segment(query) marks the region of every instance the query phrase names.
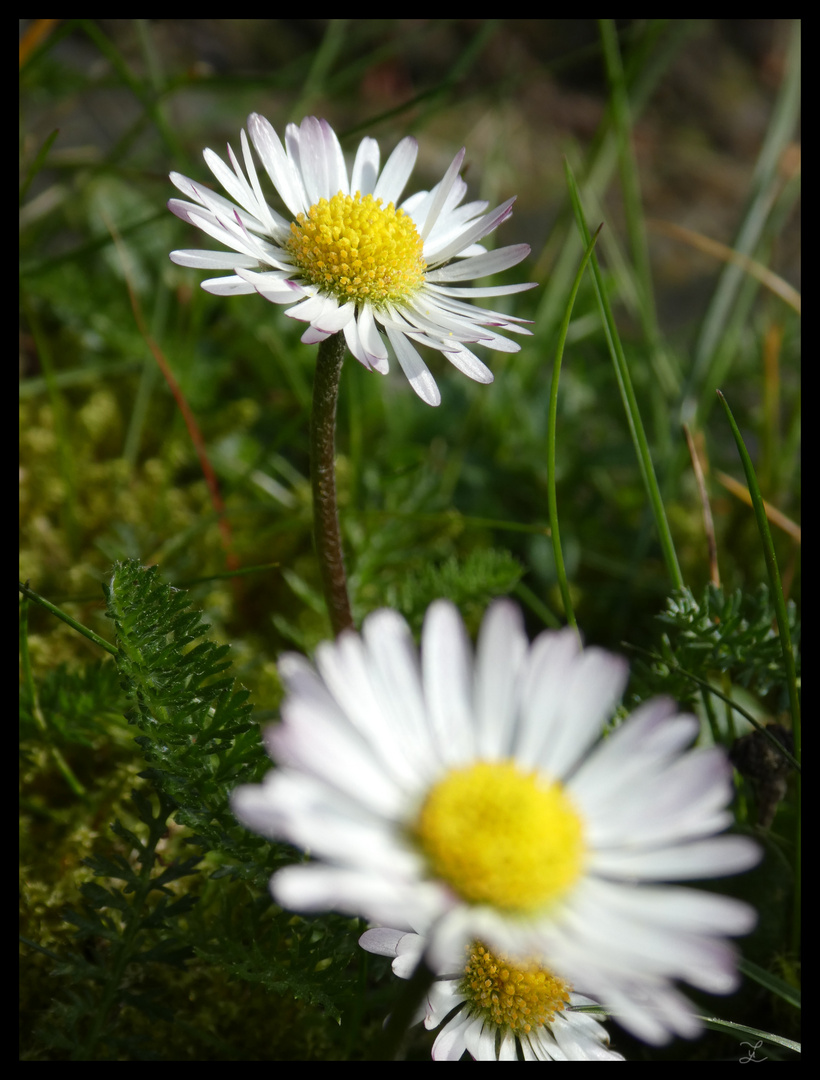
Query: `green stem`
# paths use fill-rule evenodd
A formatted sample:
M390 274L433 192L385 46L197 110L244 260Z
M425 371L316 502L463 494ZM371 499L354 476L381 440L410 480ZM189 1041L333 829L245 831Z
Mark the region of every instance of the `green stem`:
M557 508L556 479L556 445L557 407L559 379L563 353L575 299L586 267L603 226L601 223L588 244L574 281L566 307L557 345L550 392L547 451L548 461L548 504L551 534L556 570L567 622L578 632L577 622L575 616L561 548Z
M778 627L791 708L794 755L798 763L802 763L801 710L794 654L791 642L787 607L763 498L757 480L752 461L728 403L721 391L717 390L717 394L733 434L744 470L761 540ZM801 831L801 778L798 772L796 785L795 846L795 884L792 935L792 946L795 953L799 952L801 924L801 886L802 864Z
M659 540L673 588L681 590L684 584L644 429L633 388L628 366L596 258L593 252L591 263L594 283L606 337L642 477L655 520ZM586 223L576 182L566 159L565 173L579 231L586 248L590 244L591 236Z
M86 789L74 773L57 746L53 744L50 732L44 716L40 707L32 671L28 643L28 597L24 595L20 608L20 652L23 680L30 697L32 718L46 741L50 744L51 753L59 770L75 795L81 797L86 794Z
M757 480L753 465L738 427L727 401L721 391L716 390L717 395L724 410L735 440L744 470L761 540L778 627L790 701L796 760L801 761L801 713L794 654L790 637L788 613L775 551L770 531L764 502Z
M117 647L104 639L74 619L64 611L30 588L28 583L18 582L18 591L27 599L33 601L67 624L80 633L93 643L116 657L118 653Z
M376 1045L374 1060L388 1061L401 1059L403 1055L403 1046L408 1031L415 1021L419 1009L424 1001L435 979L435 974L426 963L426 958L423 954L409 980L403 984L395 1007L388 1018L381 1036Z
M641 197L640 184L632 137L632 122L627 84L614 19L600 19L599 24L603 55L610 88L612 121L618 159L625 216L636 280L640 291L639 313L646 338L656 350L660 343L652 285L652 279Z
M354 627L348 595L337 509L334 460L336 407L342 364L345 352L345 341L342 333L337 333L319 344L314 384L310 431L310 463L314 518L314 534L324 593L334 635Z

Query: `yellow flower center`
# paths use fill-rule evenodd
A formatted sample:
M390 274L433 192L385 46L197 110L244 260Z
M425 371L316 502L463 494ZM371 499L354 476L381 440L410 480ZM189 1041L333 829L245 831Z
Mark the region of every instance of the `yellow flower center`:
M291 224L291 236L287 245L304 276L323 291L331 293L342 303L367 301L378 307L389 302L400 302L417 290L424 281L423 242L411 218L391 203L383 208L382 200L356 193L354 197L340 192L330 200L322 199Z
M510 961L501 955L492 953L481 943L475 942L467 949L468 959L460 989L472 1013L481 1015L498 1027L506 1027L518 1034L527 1034L534 1028L551 1024L556 1012L561 1012L569 1001L571 986L534 962Z
M451 771L430 790L412 832L427 857L432 874L448 883L466 902L491 905L510 913L525 914L540 910L566 892L581 874L585 848L582 821L560 784L547 782L536 773L523 773L512 761L482 762Z

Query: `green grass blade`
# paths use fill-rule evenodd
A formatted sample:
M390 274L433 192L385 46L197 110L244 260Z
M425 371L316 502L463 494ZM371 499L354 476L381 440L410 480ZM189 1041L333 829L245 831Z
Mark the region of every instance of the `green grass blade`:
M551 383L548 429L548 501L551 536L558 580L567 621L577 631L577 626L561 548L557 508L557 501L555 477L556 439L558 390L562 359L574 303L583 275L603 226L602 224L588 243L574 280L560 329Z
M118 654L116 646L107 641L74 619L65 612L30 588L27 583L19 582L18 587L21 594L27 599L35 602L66 623L93 643L115 656Z
M801 1010L801 992L785 980L745 958L740 958L738 966L743 974L752 979L775 995L797 1008Z
M783 152L794 138L800 110L801 90L801 45L800 20L795 20L787 53L784 59L784 77L779 96L751 184L751 193L745 213L732 247L739 255L754 256L782 183L779 173ZM692 423L705 387L716 384L714 365L721 359L723 338L732 323L732 315L747 274L736 262L728 262L725 267L712 298L695 347L691 374L682 409L682 421Z
M791 707L795 758L801 763L801 729L800 706L795 665L785 601L780 574L766 514L764 502L756 477L753 465L732 412L722 393L718 390L718 397L723 407L734 437L743 466L761 539L779 631ZM795 816L796 833L795 838L795 877L794 910L792 928L792 942L796 952L799 941L801 920L801 816L799 812ZM796 805L800 807L800 776L798 772Z
M607 341L642 477L653 513L666 566L674 588L683 588L684 584L639 410L632 385L630 374L613 315L606 295L597 261L593 253L591 259L594 281ZM569 165L565 161L565 170L577 224L585 245L589 245L591 239L582 208L576 183Z
M639 295L639 310L645 335L648 341L656 344L659 338L655 308L654 295L637 165L632 147L631 129L632 125L629 105L628 92L615 26L612 20L601 19L599 26L611 96L614 129L627 229Z

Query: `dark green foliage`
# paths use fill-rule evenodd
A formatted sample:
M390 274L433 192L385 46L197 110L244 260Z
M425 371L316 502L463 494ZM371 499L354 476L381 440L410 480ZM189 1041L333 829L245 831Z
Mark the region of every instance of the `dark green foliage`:
M89 747L100 741L101 726L106 720L119 722L122 702L117 669L110 661L94 663L79 669L72 669L63 664L45 673L38 687L39 708L62 741ZM31 720L31 703L25 694L21 700L21 723L24 735L28 733Z
M228 807L228 793L236 785L256 778L263 757L246 690L233 690L233 680L224 674L231 664L225 657L230 649L203 638L209 627L202 623L198 612L190 610L186 593L159 582L155 568L146 569L131 561L116 566L107 592L108 614L116 626L119 651L118 663L123 687L133 708L129 720L143 732L136 740L151 766L141 775L155 783L171 800L177 811L176 822L194 830L193 842L205 850L232 848L230 833L236 828Z
M349 971L358 935L356 922L333 915L311 922L277 911L265 887L272 868L292 859L289 847L269 844L238 826L229 808L229 792L240 783L258 778L269 767L245 690L235 688L226 657L228 648L209 640L199 612L191 608L186 594L163 583L156 570L130 561L116 565L105 596L117 633L117 669L130 723L141 729L136 740L149 767L139 774L148 786L133 791L127 805L134 821L115 820L102 848L81 861L95 876L78 888L82 903L65 908L62 918L75 928L75 948L65 950L50 972L63 988L38 1020L38 1042L54 1058L78 1060L162 1059L162 1048L134 1035L139 1017L176 1024L182 1004L169 995L169 982L157 972L170 967L192 980L207 965L265 991L316 1006L339 1022L356 974ZM78 689L77 702L92 703L112 691L110 665L97 665L79 675L57 670L45 695L51 713L70 687ZM214 1035L225 1058L238 1055L227 1042ZM183 844L194 844L201 853L185 857ZM197 1027L193 1019L185 1030L196 1039ZM78 711L64 706L69 719Z
M349 992L353 983L340 987L339 973L347 969L358 953L357 941L361 932L358 920L332 916L313 921L286 915L280 920L259 924L253 937L245 940L208 941L195 945L199 958L218 964L227 974L287 998L306 1001L325 1010L327 1015L339 1022L342 1016L338 1002L339 989Z
M440 564L427 565L400 585L398 606L406 615L411 626L419 630L428 606L435 599L444 598L453 602L459 609L468 627L476 630L491 599L510 594L524 573L521 565L508 551L491 548L481 548L470 552L462 561L452 556Z
M81 948L56 965L51 974L58 980L67 979L65 995L59 996L41 1024L42 1044L65 1053L70 1060L115 1059L121 1056L145 1056L129 1037L127 1027L116 1022L129 1007L155 1017L170 1015L170 1004L163 1003L154 965L182 966L193 954L191 947L173 929L198 901L192 893L177 894L171 884L196 873L199 857L175 860L157 872L157 847L166 835L172 804L160 796L156 815L146 794L134 791L130 802L145 833L144 838L118 821L111 828L123 845L123 853L97 854L83 860L98 880L81 885L82 909L65 909L64 920L76 927L75 939Z
M706 681L720 672L761 699L771 697L770 706L772 713L788 708L788 695L780 641L768 588L762 584L752 594L737 590L727 597L719 587L708 585L701 599L697 600L688 588L675 593L668 599L666 609L657 619L669 629L660 638L660 651L663 658L652 665L653 687L677 698L682 703L695 701L700 695L698 684L685 676L686 671ZM794 604L788 604L791 638L799 670L800 626Z

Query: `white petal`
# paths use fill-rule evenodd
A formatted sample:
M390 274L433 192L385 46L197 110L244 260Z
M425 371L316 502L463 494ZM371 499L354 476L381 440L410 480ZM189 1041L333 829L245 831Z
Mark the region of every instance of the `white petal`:
M593 1015L581 1012L566 1011L555 1015L551 1028L551 1034L557 1044L569 1060L624 1060L621 1055L609 1049L609 1039L605 1028ZM593 1004L579 995L571 994L571 1005L583 1002Z
M425 220L420 230L422 240L426 239L435 225L455 182L458 177L458 173L467 150L463 147L453 160L442 180L431 193L434 196Z
M201 282L200 287L211 294L228 296L253 294L256 290L252 285L237 276L225 276L220 278L210 279Z
M463 341L475 342L490 336L483 329L451 315L438 305L433 294L425 290L407 300L401 309L403 315L411 325L417 327L430 337L439 339L445 348L451 343L456 344Z
M435 732L426 708L416 647L407 624L394 611L382 610L371 614L365 621L363 635L366 652L362 659L368 674L376 705L375 723L383 725L389 716L395 753L401 756L410 783L411 777L416 784L426 783L430 776L437 775L441 767Z
M366 137L361 142L357 150L351 175L350 194L354 195L358 191L364 196L373 193L379 171L380 153L378 143L374 138Z
M369 370L375 370L384 375L389 369L387 350L375 325L371 306L365 303L358 313L358 318L349 321L344 328L346 342L353 356Z
M288 158L274 129L266 118L254 113L248 117L248 129L254 146L269 176L281 198L294 217L308 210L311 204L307 198L301 178L293 164Z
M436 384L429 370L417 352L410 343L405 335L387 326L386 331L397 358L414 391L429 405L436 406L440 404L441 398Z
M465 232L482 220L489 204L485 202L467 204L463 206L455 207L453 197L455 186L434 227L426 238L424 244L424 254L428 265L432 267L440 265L441 261L438 257L439 252L458 240ZM486 248L478 243L467 243L459 249L458 258L471 257L486 253Z
M304 294L303 289L296 283L279 272L271 273L258 273L237 267L237 275L269 301L280 304L291 303Z
M495 1025L481 1017L474 1017L472 1023L468 1025L464 1032L464 1039L467 1050L476 1061L495 1060L495 1037L497 1029Z
M311 325L305 330L300 339L301 343L312 345L326 340L331 336L331 332L321 330L316 327Z
M349 195L349 184L343 154L337 137L326 120L308 117L303 120L299 132L299 166L310 205L317 203L321 198L330 199L340 191Z
M389 157L373 190L374 198L383 198L385 206L391 202L396 206L413 169L418 151L418 145L415 139L408 136L400 141Z
M316 661L323 680L347 720L361 735L385 772L408 790L420 782L405 751L405 743L412 745L412 736L386 719L392 716L394 695L390 694L385 702L381 696L381 685L371 665L370 658L362 640L357 634L342 634L335 643L324 643L317 648ZM372 613L365 621L366 628L378 613ZM429 750L425 744L421 750L422 757ZM405 678L412 681L412 671ZM422 733L425 727L423 719L421 723Z
M393 958L399 955L399 945L404 939L409 938L423 944L423 939L417 934L403 930L381 927L366 930L359 938L359 945L367 951L373 954Z
M259 217L265 224L271 234L283 239L290 236L290 223L269 207L263 194L254 162L246 132L242 129L240 136L245 167L254 195ZM238 164L234 164L235 170L239 172Z
M581 648L575 632L568 628L562 632L547 631L538 636L530 647L522 677L520 690L522 697L522 723L516 735L515 758L522 766L533 768L537 765L544 745L551 742L554 730L562 724L563 693L559 692Z
M249 231L265 234L266 230L264 223L251 214L241 210L231 201L203 186L199 186L187 178L176 173L171 173L170 177L176 186L187 195L194 200L194 204L176 199L168 200L168 208L183 220L190 221L189 213L193 211L207 216L212 222L218 217L232 222L238 217Z
M360 311L357 322L360 340L373 367L382 373L386 373L388 369L388 350L378 330L374 317L373 309L370 304L364 304Z
M209 211L193 208L185 211L185 220L218 241L246 255L254 256L256 252L254 247L249 243L245 233L240 224L239 218L233 219L217 217ZM178 213L178 203L173 209ZM171 200L169 207L176 201ZM238 210L233 212L238 215Z
M669 763L653 763L606 801L593 798L584 807L590 821L589 832L590 842L602 847L617 847L619 836L628 835L634 850L656 848L661 844L678 843L712 835L726 827L731 817L725 809L732 795L731 769L721 748L711 747L692 751ZM652 806L652 814L646 814L646 806ZM574 784L570 781L570 789L576 791Z
M256 793L260 785L250 785L239 789L232 806L237 817L254 830L272 838L284 839L296 846L310 851L314 857L332 861L344 856L349 867L399 880L410 880L419 876L422 869L420 855L397 842L396 828L385 825L387 820L374 800L370 808L356 804L347 796L330 790L321 781L286 768L279 768L266 776L261 795Z
M640 983L625 981L619 982L602 980L601 998L606 1000L608 1009L617 1019L619 1024L638 1038L652 1045L665 1045L674 1036L690 1039L694 1038L702 1031L702 1023L695 1014L691 1004L683 995L662 980L657 979Z
M425 1026L429 1031L442 1023L455 1007L462 1003L464 999L459 990L459 979L439 976L433 984L427 994L426 1006L424 1020ZM405 973L402 977L409 978L414 969L407 963L401 963L401 969Z
M358 327L358 321L354 318L346 323L343 329L345 338L346 344L353 357L359 361L368 371L373 370L372 364L364 348L360 339Z
M560 722L553 725L551 737L544 743L538 763L550 776L563 777L575 767L581 757L600 735L622 694L628 678L628 666L625 660L596 648L586 648L574 662L571 670L566 672L560 689L551 688L562 700ZM541 710L541 703L530 698L525 707L526 723L531 726L538 723Z
M432 1060L459 1061L466 1050L465 1035L467 1030L474 1021L466 1010L462 1010L445 1025L437 1037L433 1045L432 1052Z
M591 860L590 869L605 876L639 880L661 881L702 879L708 877L720 877L749 869L760 861L762 849L749 838L738 836L725 836L680 844L658 850L634 851L630 846L606 850L597 847Z
M522 332L518 325L530 321L515 316L511 316L506 314L465 302L457 298L450 297L440 285L425 285L425 295L431 297L439 308L451 314L462 318L466 323L490 326Z
M482 384L491 384L494 380L493 374L487 366L464 345L456 349L448 349L444 354L450 363L469 378Z
M580 986L582 974L595 971L619 972L624 978L682 978L710 992L727 993L738 984L733 950L720 939L726 934L746 934L755 922L754 910L732 898L671 886L626 886L590 877L573 894L571 906L563 913L560 930L551 943L556 966Z
M327 333L334 332L327 329L325 325L336 321L339 305L336 298L322 293L316 293L285 313L290 317L302 321L309 322L317 328Z
M416 325L412 324L405 316L405 312L388 305L381 309L374 311L374 318L384 327L386 331L391 330L405 337L413 342L427 346L438 351L446 351L446 346L440 337L434 337L426 333Z
M264 209L260 210L250 184L242 175L232 170L210 149L204 149L203 155L208 167L224 189L238 204L264 223ZM230 146L228 146L229 156L238 171L238 164Z
M493 759L508 757L512 752L518 701L518 691L521 669L529 648L520 611L516 605L499 601L490 607L482 622L477 648L474 698L476 713L476 750L478 756Z
M200 269L233 269L237 267L250 268L259 266L257 260L252 257L237 253L197 249L176 250L170 253L170 260L178 265Z
M440 284L431 284L429 275L427 275L426 285L438 295L455 298L467 298L465 299L510 295L537 287L537 283L525 283L514 285L479 288L468 287L462 288L444 286Z
M440 249L428 252L425 247L425 258L429 261L444 262L464 251L466 247L488 234L511 215L515 198L511 198L492 211L477 223L469 227L459 235L457 239Z
M437 737L442 758L450 764L459 764L475 760L476 746L472 705L473 665L472 648L458 610L449 602L440 599L429 606L424 620L421 651L425 699L431 723Z
M500 248L482 255L459 260L434 270L428 271L426 275L427 280L433 282L449 282L475 279L497 273L519 263L531 253L530 245L520 244Z
M513 1061L517 1060L517 1049L516 1038L512 1031L508 1028L501 1031L500 1041L497 1060L502 1061Z
M457 206L467 193L467 183L457 174L450 183L452 164L442 181L429 192L417 192L402 203L402 209L411 216L420 230L437 200L439 193L445 191L449 184L449 191L445 196L443 205L427 239L434 247L442 244L442 238L456 231L460 231L466 222L484 212L489 204L482 201L474 202L462 207Z
M286 908L298 911L334 910L351 915L360 915L364 911L367 918L387 925L401 923L409 912L419 924L429 925L442 901L439 890L414 888L412 897L408 897L406 882L389 882L379 876L316 863L312 864L288 866L274 874L271 880L271 891L277 903Z
M634 781L649 769L653 769L684 749L697 735L700 724L692 715L676 715L677 707L673 699L660 697L645 703L634 712L630 718L597 747L572 779L572 790L592 814L609 812L609 801L620 799L622 790L629 790Z
M403 795L392 778L381 769L371 750L356 735L338 712L334 715L330 710L315 707L313 703L303 698L291 698L283 704L283 714L287 722L271 730L266 741L280 763L320 779L332 790L339 792L355 803L358 798L369 810L391 817L399 817L404 805Z
M336 333L355 319L356 308L353 302L340 305L336 301L336 306L332 309L329 305L320 318L318 316L314 321L319 328L330 333Z

